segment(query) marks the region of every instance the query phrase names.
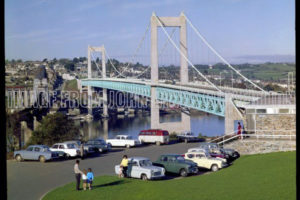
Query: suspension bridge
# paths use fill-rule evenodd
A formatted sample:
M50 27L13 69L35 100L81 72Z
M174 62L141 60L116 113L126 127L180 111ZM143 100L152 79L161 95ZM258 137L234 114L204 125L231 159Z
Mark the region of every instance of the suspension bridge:
M97 47L91 46L88 47L88 79L81 79L81 86L88 86L88 95L91 97L93 88L102 88L103 92L103 115L108 117L107 98L107 90L115 90L142 96L147 97L151 99L151 128L155 129L158 128L166 129L170 131L174 131L190 130L190 116L184 112L181 113L181 123L159 123L159 104L164 102L176 104L189 109L194 109L223 117L225 117L225 133L232 133L234 130L234 120L243 120L243 114L238 109L251 102L259 100L260 98L270 94L242 74L236 69L212 47L184 13L176 17L158 17L153 13L145 33L141 40L133 57L134 59L147 37L147 33L150 32L150 65L136 76L129 76L124 72L130 68L130 61L122 72L115 67L104 46ZM244 81L248 83L251 89L244 89L231 87L219 86L201 72L192 62L191 55L196 52L188 53L189 48L187 44L187 26L188 24L192 31L202 42L211 53L223 63L233 72ZM171 46L180 57L180 80L174 84L167 84L163 81L159 79L159 58L169 43ZM97 67L101 73L101 77L92 77L91 57L93 52L100 52L102 55L102 63L101 70L96 62ZM207 84L200 84L189 80L189 67L199 77ZM167 39L165 44L161 46L162 51L158 53L158 30L160 29ZM107 76L106 61L107 57L116 75L115 77ZM179 28L179 37L177 42L173 37L176 28ZM150 72L150 79L141 78L143 74ZM170 34L167 30L168 26L174 28ZM89 108L91 108L91 99L89 97ZM195 46L194 42L190 43Z

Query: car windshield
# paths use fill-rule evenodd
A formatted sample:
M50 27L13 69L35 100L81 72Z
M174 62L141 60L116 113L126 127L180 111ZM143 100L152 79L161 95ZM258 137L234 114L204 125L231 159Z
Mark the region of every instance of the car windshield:
M152 166L152 162L149 160L142 160L140 161L139 162L141 167L143 167Z
M175 158L179 161L184 161L185 160L182 156L178 156Z
M45 152L50 151L49 147L44 147L43 150Z

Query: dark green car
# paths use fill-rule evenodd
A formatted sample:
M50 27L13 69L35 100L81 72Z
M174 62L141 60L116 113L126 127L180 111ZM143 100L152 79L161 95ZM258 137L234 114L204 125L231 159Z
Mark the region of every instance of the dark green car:
M166 155L161 155L154 163L153 161L153 165L163 167L165 168L166 172L172 173L179 174L184 177L188 175L189 174L196 174L198 173L198 169L197 164L191 161L183 159L185 158L180 155L176 154L164 154Z

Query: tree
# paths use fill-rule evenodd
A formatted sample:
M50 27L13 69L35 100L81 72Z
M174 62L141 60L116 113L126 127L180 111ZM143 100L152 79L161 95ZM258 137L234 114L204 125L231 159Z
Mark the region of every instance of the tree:
M42 62L47 62L47 58L46 58L42 60L44 61Z
M78 63L79 61L80 60L76 57L73 58L73 63Z
M75 69L75 65L72 63L68 63L64 66L67 70L74 71Z
M71 140L79 136L79 129L75 126L73 121L67 118L67 116L62 114L63 113L54 113L56 114L52 114L48 115L42 119L40 126L38 127L36 131L33 131L32 136L30 142L32 144L40 144L51 145L58 142L62 142L67 140Z

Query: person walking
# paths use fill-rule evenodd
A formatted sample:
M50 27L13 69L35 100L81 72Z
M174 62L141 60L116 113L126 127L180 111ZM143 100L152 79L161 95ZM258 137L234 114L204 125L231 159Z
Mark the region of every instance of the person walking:
M76 190L80 190L80 183L81 175L84 173L79 169L79 165L80 161L78 160L77 159L74 166L74 170L76 181Z
M120 168L121 166L123 170L122 170L124 177L127 177L128 161L127 155L124 155L120 165Z

